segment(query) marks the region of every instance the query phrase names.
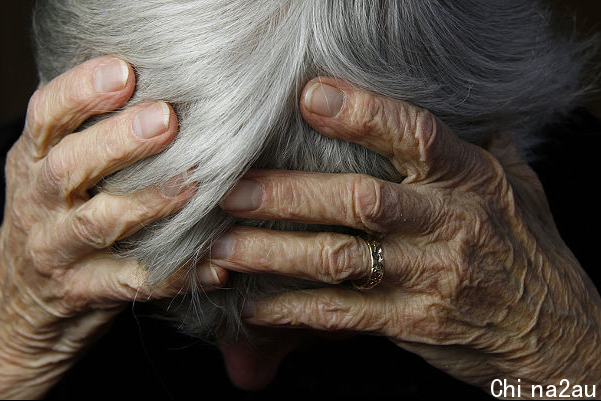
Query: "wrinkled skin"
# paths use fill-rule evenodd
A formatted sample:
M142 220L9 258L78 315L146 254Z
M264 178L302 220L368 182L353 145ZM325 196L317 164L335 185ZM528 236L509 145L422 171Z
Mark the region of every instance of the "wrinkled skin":
M176 177L159 188L150 188L130 195L116 196L100 193L90 197L87 191L105 176L134 162L164 149L176 135L177 125L175 113L166 103L154 103L135 106L77 133L72 132L91 115L108 112L124 105L134 91L134 75L132 67L109 56L86 62L38 89L30 100L23 133L7 155L5 171L7 186L4 220L1 227L0 292L0 398L33 398L42 396L74 362L84 349L100 335L115 315L131 300L145 301L174 295L189 290L184 272L157 286L145 283L146 271L134 260L116 260L107 249L114 241L132 234L141 227L178 210L197 189L180 185L181 177ZM198 282L209 290L225 282L227 273L221 269L200 269L190 274L197 274ZM144 132L158 134L153 137L136 136Z
M521 379L522 395L529 394L528 384L558 384L563 378L582 385L601 384L600 348L601 301L598 292L556 230L541 184L535 174L520 158L508 135L495 135L484 149L467 143L454 136L445 125L428 112L403 102L361 91L335 79L323 77L307 83L299 104L305 120L323 135L358 143L387 157L405 178L400 185L357 174L327 174L265 170L250 171L222 204L222 208L236 216L254 219L278 219L310 223L344 225L380 236L386 270L383 281L372 290L360 291L342 287L291 292L253 303L244 312L247 322L254 325L313 328L328 331L352 331L386 336L401 347L418 354L437 367L459 379L490 391L491 380L501 378L515 384ZM361 239L337 233L285 232L238 226L214 244L212 265L247 273L275 273L335 284L366 277L370 263L367 246Z
M305 104L305 90L300 108L307 122L326 135L356 142L387 156L407 179L401 184L385 183L366 176L314 174L279 171L251 171L247 177L261 189L251 208L240 206L253 197L235 190L221 205L232 214L245 217L346 225L381 235L387 273L378 288L363 292L339 288L288 293L256 303L244 312L250 324L268 326L258 335L273 338L270 355L245 340L221 346L233 383L244 388L258 388L270 382L280 359L306 338L306 332L275 330L269 326L314 328L332 333L362 332L383 335L462 380L487 388L492 378L521 378L523 383L557 383L561 377L588 384L599 383L599 296L556 231L537 177L519 158L508 140L499 135L485 150L459 141L433 116L410 105L358 91L333 79L320 79L346 92L339 112L334 100L320 108L317 97ZM100 194L90 197L86 191L107 174L163 149L175 137L176 119L170 108L168 124L154 138L140 139L133 134L137 113L153 106L138 105L76 134L72 132L88 117L120 108L133 93L134 77L130 66L125 80L97 82L98 69L115 59L101 58L84 63L37 90L30 102L24 133L8 154L6 169L7 187L5 215L1 230L0 279L0 397L42 397L127 302L170 297L187 289L184 276L176 276L154 288L144 283L145 270L134 261L114 260L106 247L156 219L178 210L196 189L181 187L177 178L164 186L121 197ZM368 261L365 244L355 238L333 233L289 233L239 227L233 230L233 253L197 267L196 275L205 289L226 283L228 269L246 272L272 272L332 283L364 277ZM224 238L212 254L227 254L232 242Z

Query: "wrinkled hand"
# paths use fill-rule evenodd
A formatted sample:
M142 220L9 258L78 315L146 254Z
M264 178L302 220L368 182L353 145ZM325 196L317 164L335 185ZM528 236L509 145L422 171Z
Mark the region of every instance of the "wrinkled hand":
M508 137L499 134L483 149L460 140L432 114L406 103L363 92L331 78L321 78L308 82L299 105L306 121L324 135L358 143L383 155L406 177L400 185L363 175L259 170L249 172L222 204L223 209L236 216L253 219L277 219L320 224L343 225L379 235L384 253L385 277L378 287L362 292L343 287L291 292L253 303L245 312L249 324L354 331L387 336L401 347L421 355L433 365L462 380L489 390L491 381L498 378L526 387L530 384L558 384L563 377L581 385L601 383L599 335L601 302L598 293L558 234L542 188L534 172L520 158ZM367 247L361 239L336 233L285 232L238 226L214 244L212 264L239 272L275 273L335 284L366 277L370 263Z
M0 397L36 397L43 394L73 362L80 353L127 302L135 299L143 301L170 296L186 290L184 277L175 277L155 287L145 284L146 272L136 261L115 259L107 249L113 242L132 234L142 227L177 210L194 194L196 188L180 186L181 177L175 177L160 188L152 187L130 195L118 196L100 193L90 197L87 192L104 177L134 162L164 149L176 135L177 125L175 113L165 102L159 102L135 106L77 133L72 132L92 115L105 113L124 105L134 91L135 79L131 66L116 58L105 57L89 61L58 77L35 92L30 101L23 134L8 153L5 171L7 186L5 213L1 230L0 291ZM197 274L202 285L214 288L226 280L224 270L200 269Z

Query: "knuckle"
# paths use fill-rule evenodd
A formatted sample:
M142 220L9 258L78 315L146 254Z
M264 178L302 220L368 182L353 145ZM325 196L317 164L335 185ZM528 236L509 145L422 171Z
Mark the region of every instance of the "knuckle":
M356 222L372 231L385 232L390 228L391 219L393 219L398 211L399 206L393 191L385 182L362 175L356 175L352 182L352 212L354 216L351 216Z
M150 299L153 295L156 285L148 280L148 272L141 268L136 270L126 269L122 269L117 275L113 284L115 294L114 294L113 298L125 301L132 301L137 300L144 301Z
M59 316L66 317L70 316L79 311L87 310L91 302L88 285L89 283L71 279L72 274L67 273L65 279L65 284L69 284L67 285L59 286L56 290L56 298L60 299L60 302L55 306L53 314Z
M353 237L349 237L341 240L330 238L323 245L321 255L320 271L321 279L326 280L337 284L349 279L356 275L355 266L363 266L363 255L361 248L360 239Z
M354 108L353 119L356 121L353 121L354 125L360 128L363 132L367 132L378 129L389 124L388 117L391 114L387 112L387 104L386 100L379 96L377 96L367 93L363 93L356 102L357 106Z
M45 124L44 123L44 117L47 117L43 109L44 88L38 88L33 94L29 100L26 115L26 129L25 131L30 138L37 141Z
M96 249L103 249L112 244L113 240L108 238L101 223L100 213L98 209L86 207L79 207L73 214L71 221L71 229L77 240L84 244L92 247Z
M11 181L11 179L22 175L24 170L24 166L26 169L28 164L24 154L23 147L24 147L23 140L20 138L9 150L6 155L4 170L7 183ZM18 183L23 185L23 182Z
M24 231L25 231L36 223L40 212L44 213L43 209L39 206L38 193L32 188L20 188L10 192L8 190L6 202L11 204L10 210L6 211L12 220L12 224ZM32 210L31 205L36 209Z
M332 331L348 328L348 314L346 310L333 299L318 299L314 309L317 326L325 330Z
M435 116L427 110L418 108L412 113L414 114L413 123L413 129L418 143L421 160L427 163L431 161L435 156L436 145L438 145L438 139L440 135L440 127Z
M43 228L33 226L32 233L27 239L24 249L26 257L29 259L34 270L43 275L48 277L52 275L52 273L60 264L59 257L58 259L55 250L48 246L47 241L44 235L45 231Z
M121 163L129 158L130 148L122 133L127 132L126 124L122 121L116 121L108 120L106 123L101 125L101 129L107 134L103 135L93 135L96 141L95 146L96 149L102 150L103 162L107 165L111 165Z
M39 175L40 187L49 189L64 196L65 194L65 187L67 186L69 178L68 158L59 147L53 147L43 161Z
M261 314L267 317L274 325L301 325L306 324L304 314L300 315L293 312L293 308L286 300L279 300L277 302L261 305L263 310Z
M9 176L8 172L12 169L16 169L15 168L21 161L21 153L17 148L17 144L14 144L9 150L6 155L5 172L5 176Z

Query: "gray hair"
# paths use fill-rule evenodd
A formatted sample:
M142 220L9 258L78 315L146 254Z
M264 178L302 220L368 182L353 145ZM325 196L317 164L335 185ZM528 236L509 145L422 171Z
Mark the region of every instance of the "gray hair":
M195 281L194 266L209 251L211 242L236 223L292 230L346 231L342 228L275 222L238 221L216 205L250 167L365 174L396 182L402 179L389 162L377 154L353 144L321 136L302 121L297 100L305 83L316 75L334 76L361 88L423 107L442 119L458 137L480 145L494 132L510 131L524 154L538 141L537 131L554 115L569 111L582 94L581 76L587 48L551 33L549 12L536 1L508 0L500 3L486 0L438 1L412 0L288 0L234 0L146 1L112 0L82 1L56 0L38 2L33 19L40 80L47 81L85 60L102 55L114 55L129 61L137 72L137 90L127 106L161 98L173 105L179 119L179 135L168 149L106 178L98 189L120 195L158 184L194 167L187 180L201 183L198 192L180 212L149 226L115 247L119 256L137 258L145 264L155 283L181 268L187 269L191 282ZM241 328L239 310L244 299L311 284L290 279L232 274L227 288L186 298L174 309L190 334L206 336L219 327L230 334Z

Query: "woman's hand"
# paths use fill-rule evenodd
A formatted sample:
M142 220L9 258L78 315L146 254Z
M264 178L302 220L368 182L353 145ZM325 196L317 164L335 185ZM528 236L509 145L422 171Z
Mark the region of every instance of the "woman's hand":
M81 352L126 303L135 299L143 301L171 296L186 289L184 277L177 277L154 288L145 283L146 271L135 261L114 259L107 247L155 220L174 212L184 204L195 191L194 187L181 187L177 176L161 188L150 188L130 195L116 196L100 193L90 198L88 191L105 176L165 148L176 135L177 123L174 111L163 101L133 107L77 133L72 132L92 115L109 112L125 104L134 91L135 79L131 66L116 58L105 57L89 61L67 72L36 91L30 100L23 134L8 153L5 171L7 186L4 220L1 228L0 279L0 398L39 397L55 383ZM199 282L209 287L225 282L225 272L221 269L199 269Z
M245 312L247 322L258 325L308 327L324 330L346 330L384 335L402 347L420 355L439 368L460 379L490 391L491 380L506 379L513 385L520 379L524 395L529 384L557 384L564 378L575 384L601 384L600 350L601 304L599 294L557 232L541 185L533 171L521 160L510 140L500 134L487 145L488 151L458 139L430 113L409 104L361 91L331 78L317 78L305 86L300 107L306 121L324 135L358 143L387 157L405 178L401 184L387 182L364 175L255 170L248 173L222 204L223 209L238 217L254 219L279 219L309 223L343 225L379 235L384 254L385 274L380 285L364 292L342 287L291 292L254 303ZM238 226L214 245L212 263L227 269L246 272L283 274L333 284L364 278L369 274L370 258L363 239L335 233L285 232Z

